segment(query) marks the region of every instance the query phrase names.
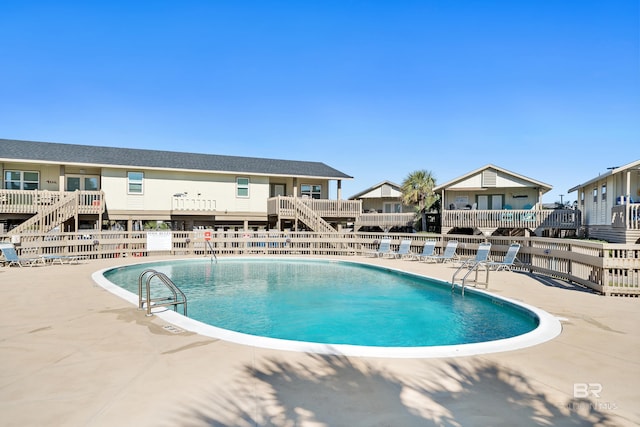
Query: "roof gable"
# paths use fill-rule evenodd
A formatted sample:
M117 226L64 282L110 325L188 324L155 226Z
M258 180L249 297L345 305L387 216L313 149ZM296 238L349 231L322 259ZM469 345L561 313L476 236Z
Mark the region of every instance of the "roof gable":
M349 200L361 199L368 198L398 198L402 196L401 186L397 184L390 181L385 180L354 195L349 198Z
M167 151L54 143L0 139L0 158L7 161L18 160L33 162L125 167L182 170L288 176L305 176L330 179L352 179L352 177L320 162L301 161L218 155Z
M491 188L526 187L533 187L540 188L543 193L551 190L553 186L491 164L488 164L480 168L440 185L435 187L434 191L461 189L467 190Z
M606 173L600 174L596 177L591 179L568 190L568 194L578 190L580 188L601 180L613 175L624 172L634 169L640 170L640 159L635 161L619 167L614 167L610 168Z

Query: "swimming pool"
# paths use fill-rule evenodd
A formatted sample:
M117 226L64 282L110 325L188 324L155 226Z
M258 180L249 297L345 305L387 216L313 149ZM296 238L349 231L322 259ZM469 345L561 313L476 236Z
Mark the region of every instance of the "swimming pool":
M549 321L546 313L477 291L468 292L464 297L450 291L450 285L440 281L399 271L354 262L282 258L228 258L215 263L206 258L141 264L99 271L106 285L112 282L128 291L119 293L137 304L138 277L143 270L151 268L168 275L185 293L189 302L189 320L172 312L161 313L173 323L179 323L186 329L227 340L264 347L335 354L422 357L433 355L453 355L474 354L521 346L527 341L538 341L541 327L548 331Z

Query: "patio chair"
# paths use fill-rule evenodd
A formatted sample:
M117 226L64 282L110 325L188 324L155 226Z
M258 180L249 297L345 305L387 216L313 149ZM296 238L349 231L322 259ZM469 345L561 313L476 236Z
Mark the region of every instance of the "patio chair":
M474 258L470 258L462 261L460 265L461 268L472 268L480 263L484 263L488 262L491 248L491 242L484 242L479 244L478 249Z
M383 257L387 256L391 258L398 258L402 259L403 258L411 255L410 249L412 241L411 239L403 239L401 242L397 251L390 251L382 255Z
M0 246L0 250L4 257L4 261L8 263L9 266L16 265L21 267L25 266L33 266L39 264L44 264L44 260L40 257L19 257L16 251L15 246L11 243L2 243Z
M517 256L520 248L520 244L516 243L512 243L509 247L505 256L502 261L488 261L484 263L488 268L496 271L505 270L512 271L511 268L518 261Z
M66 263L69 264L74 263L78 264L82 257L73 255L60 255L50 254L48 255L43 255L42 258L45 262L49 261L53 264L58 263L61 265Z
M386 254L391 252L391 239L389 238L384 238L380 240L379 246L377 250L365 252L364 255L375 257L380 257L385 255Z
M456 253L458 244L457 240L449 240L442 255L435 255L423 257L425 262L430 262L430 261L446 263L447 262L452 262L458 259L458 257Z
M437 242L433 240L425 241L422 252L417 254L412 254L409 258L418 260L419 261L424 258L429 256L433 256L435 252L435 247Z

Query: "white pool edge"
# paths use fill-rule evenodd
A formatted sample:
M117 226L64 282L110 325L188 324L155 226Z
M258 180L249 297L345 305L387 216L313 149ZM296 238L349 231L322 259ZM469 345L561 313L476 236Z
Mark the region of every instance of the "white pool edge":
M531 347L552 340L562 332L562 325L560 319L539 308L483 290L472 288L468 291L485 294L492 299L499 300L520 307L533 313L538 317L539 323L538 327L532 331L515 337L479 343L439 346L411 347L386 347L314 343L263 337L240 333L212 326L184 316L177 312L168 310L154 313L157 317L185 330L209 337L244 345L277 350L292 351L341 356L397 358L440 358L469 356L510 351ZM91 277L98 286L138 307L138 296L112 283L103 276L106 271L131 265L110 267L94 272ZM332 261L365 265L424 278L446 284L444 280L396 269L352 261L319 259L315 258L287 258L276 259ZM156 263L156 261L138 263ZM237 261L243 258L232 258Z

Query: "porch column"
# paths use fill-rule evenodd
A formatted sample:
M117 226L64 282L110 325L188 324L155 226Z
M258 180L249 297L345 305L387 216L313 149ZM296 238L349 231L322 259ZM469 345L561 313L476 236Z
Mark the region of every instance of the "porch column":
M626 203L624 204L628 205L630 204L631 190L631 171L627 169L626 176Z
M59 169L59 174L58 191L63 192L64 192L65 188L65 166L61 165Z
M298 182L297 178L293 178L293 197L299 197L297 196L298 192Z
M342 180L337 180L337 200L341 200L342 198Z

